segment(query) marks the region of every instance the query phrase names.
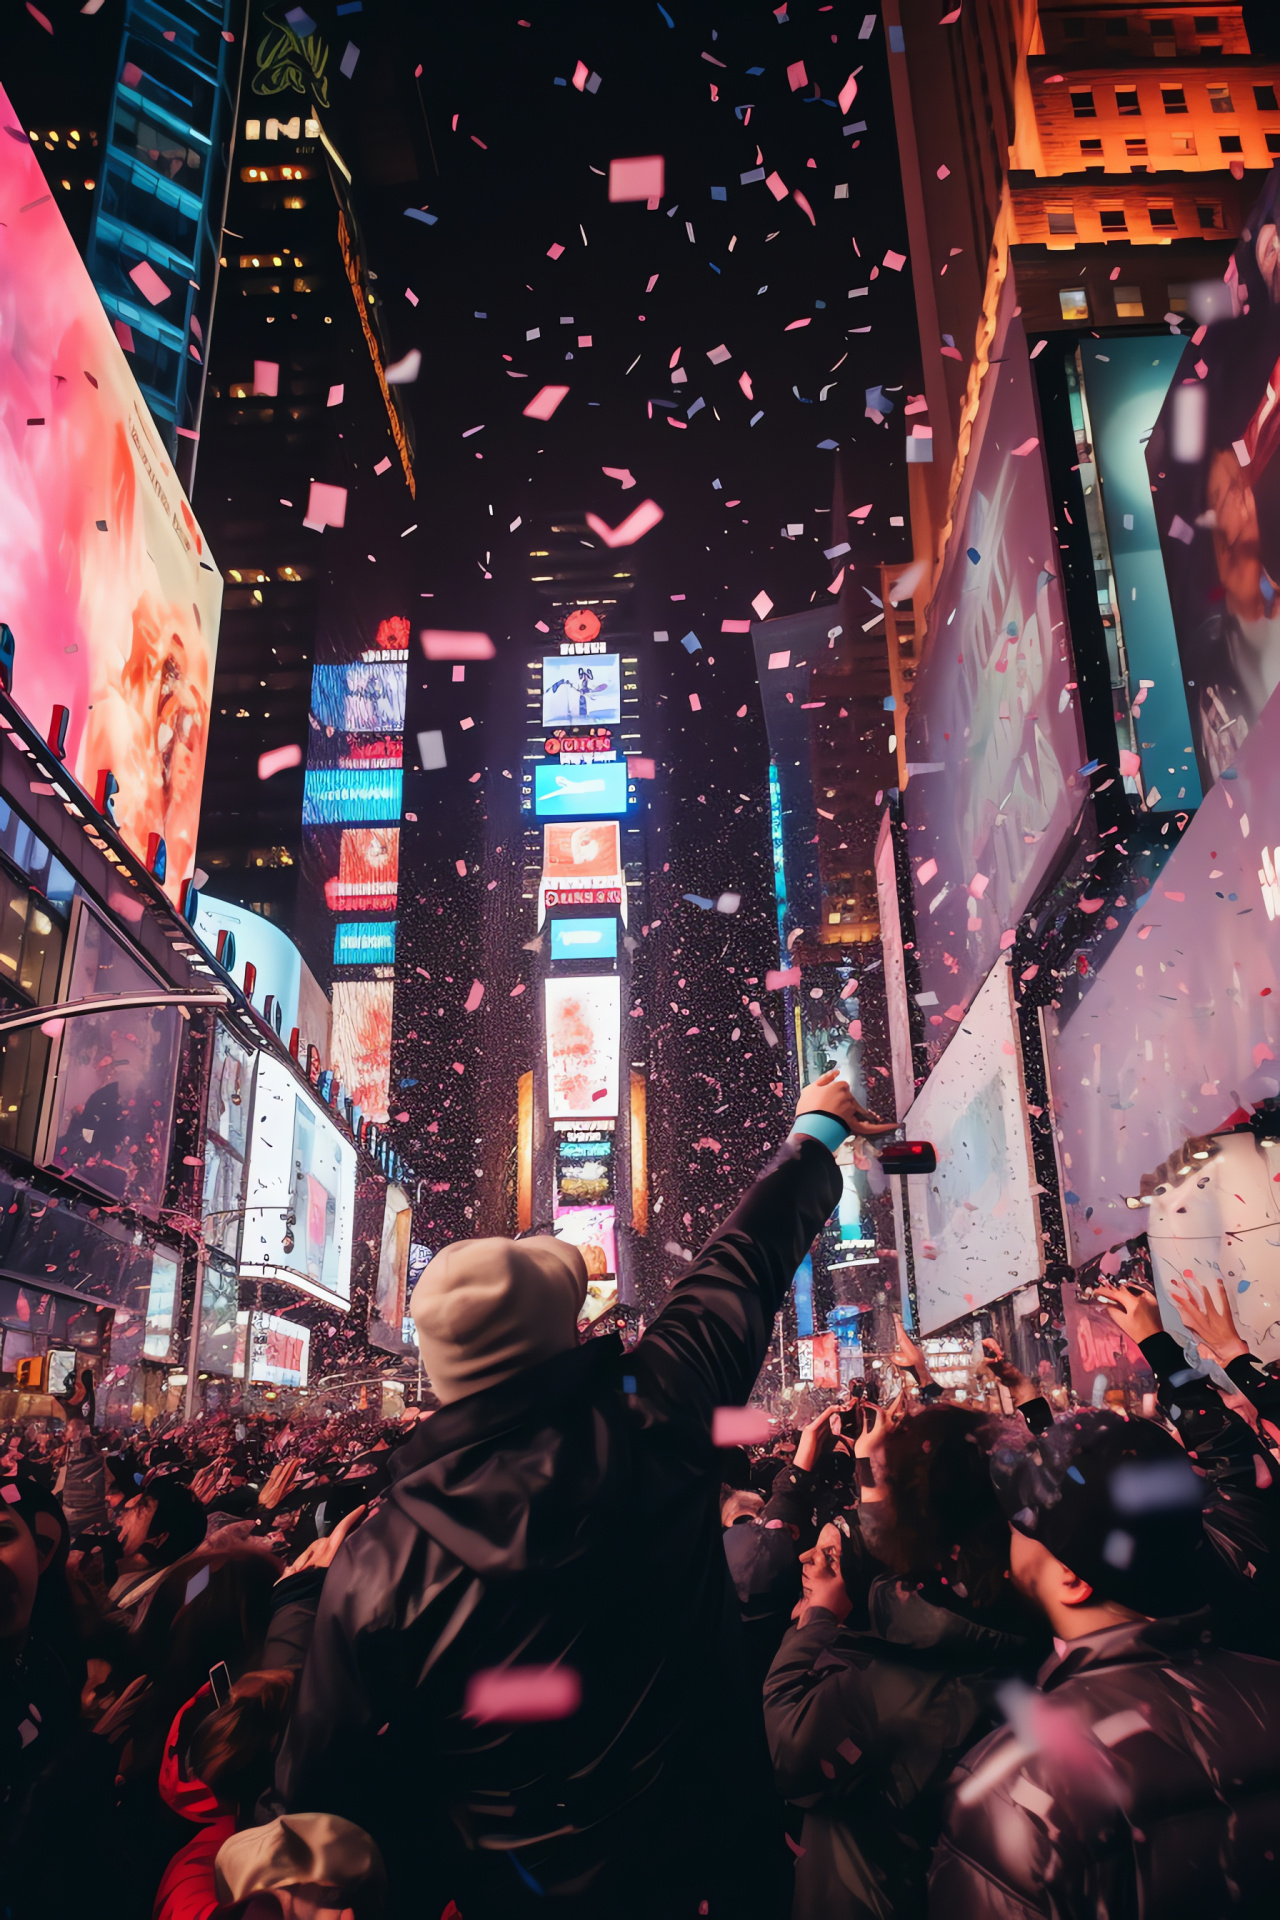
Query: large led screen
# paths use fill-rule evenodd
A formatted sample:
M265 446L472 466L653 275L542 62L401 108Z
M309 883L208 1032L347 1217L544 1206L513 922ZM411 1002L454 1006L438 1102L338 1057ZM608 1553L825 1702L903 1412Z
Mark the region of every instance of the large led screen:
M1143 1173L1154 1172L1188 1137L1210 1133L1280 1090L1280 708L1274 696L1243 745L1231 776L1212 786L1144 902L1073 1009L1045 1015L1067 1216L1077 1265L1135 1233L1145 1216L1126 1207L1125 1196L1138 1196Z
M404 733L407 670L404 665L381 662L358 662L343 665L321 664L313 669L311 712L322 727L341 733Z
M394 982L389 979L368 981L336 981L333 987L333 1015L332 1036L333 1062L343 1088L365 1117L383 1125L388 1120L389 1088Z
M281 1011L281 1030L286 1039L297 1022L302 967L301 952L285 932L266 917L236 903L222 900L200 891L192 926L210 954L217 954L219 933L230 933L234 942L234 965L229 964L224 943L223 961L243 986L246 962L254 967L256 978L251 1000L261 1011L269 994Z
M584 918L554 919L550 922L551 961L579 961L583 959L616 959L618 924L616 918Z
M163 1200L168 1168L173 1108L182 1021L176 1006L83 1014L64 1022L55 1038L56 1056L47 1094L42 1158L59 1172L114 1198L154 1213ZM76 902L72 928L73 958L65 998L75 1001L94 995L159 990L161 983L137 962L83 900Z
M587 657L547 655L542 662L542 724L544 729L559 726L618 725L621 720L621 694L620 657L616 654L601 654Z
M628 804L627 766L624 760L568 767L553 763L535 766L535 813L540 817L592 815L620 815L626 812Z
M381 821L397 821L400 816L403 774L401 769L347 769L328 767L310 767L304 778L303 825L312 826Z
M354 827L343 829L340 836L338 874L325 880L326 901L331 910L348 912L362 910L394 912L397 904L399 837L399 827Z
M345 1307L349 1299L356 1165L355 1151L321 1107L302 1090L289 1068L265 1052L259 1056L255 1089L241 1267L242 1277L282 1280Z
M412 1211L408 1195L397 1185L389 1183L385 1194L374 1302L375 1317L400 1336L407 1299L406 1291L412 1223Z
M592 821L572 826L548 826L544 829L543 880L557 885L598 883L616 879L621 871L620 829L616 823Z
M178 1301L179 1263L177 1255L157 1247L152 1254L150 1283L145 1314L145 1330L142 1350L145 1356L163 1362L173 1359Z
M933 1060L1000 953L1000 940L1043 887L1088 786L1076 773L1085 760L1060 575L1060 555L1039 440L1040 428L1025 333L1014 313L1017 298L1012 274L1005 282L943 572L931 603L927 655L915 682L907 724L909 780L904 800L915 883L915 935L923 991L937 996L924 1030Z
M16 636L13 696L42 734L56 704L68 707L67 766L92 794L100 769L111 769L120 785L114 809L126 842L145 859L151 833L162 835L167 845L167 890L174 899L193 870L223 584L110 323L10 101L0 89L0 457L0 615ZM186 289L179 284L170 297L181 310Z
M1230 767L1280 679L1280 425L1275 399L1280 348L1280 272L1277 268L1277 220L1280 215L1280 173L1273 170L1225 275L1232 312L1209 321L1187 353L1187 378L1172 385L1147 449L1148 477L1172 600L1192 733L1204 787ZM1221 284L1213 289L1219 311L1228 304Z
M309 1365L310 1328L270 1313L241 1311L238 1317L234 1373L249 1383L300 1388L307 1385Z
M344 921L337 924L334 934L333 960L336 965L363 966L393 963L395 959L397 922L393 920L379 921Z
M552 1119L617 1117L619 1096L620 984L616 975L548 978L544 983L548 1085L548 1112Z
M1010 970L1002 960L983 985L905 1119L907 1137L932 1141L938 1154L935 1174L905 1179L921 1330L926 1335L1038 1278L1043 1268L1031 1146L1025 1109Z
M202 1210L205 1243L236 1260L241 1234L245 1161L252 1093L252 1058L222 1022L214 1025L206 1124Z
M223 1268L211 1260L205 1266L202 1283L197 1362L197 1370L223 1376L232 1374L235 1354L239 1284L234 1267Z

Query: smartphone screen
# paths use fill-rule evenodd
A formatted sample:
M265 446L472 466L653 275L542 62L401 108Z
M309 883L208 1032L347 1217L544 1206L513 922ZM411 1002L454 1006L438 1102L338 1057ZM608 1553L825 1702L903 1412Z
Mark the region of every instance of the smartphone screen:
M219 1662L209 1670L209 1682L217 1707L224 1707L231 1699L231 1685L228 1667L225 1662Z

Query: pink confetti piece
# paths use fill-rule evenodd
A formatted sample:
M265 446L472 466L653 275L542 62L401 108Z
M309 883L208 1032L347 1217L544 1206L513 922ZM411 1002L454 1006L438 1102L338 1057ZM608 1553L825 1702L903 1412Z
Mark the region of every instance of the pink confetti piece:
M807 75L804 61L800 60L789 64L786 70L790 91L798 91L808 85Z
M415 308L419 303L419 298L411 288L405 288L405 297Z
M467 873L467 865L465 860L460 859L455 862L455 869L460 877L466 877Z
M117 317L113 317L112 325L119 343L124 351L131 354L135 352L135 346L132 330L128 323Z
M470 1014L477 1010L481 1003L485 990L483 983L478 980L474 979L465 1004L465 1011Z
M925 885L935 877L938 871L938 865L936 860L932 858L920 864L917 870L916 877L918 885Z
M784 970L772 969L766 972L765 982L766 990L773 991L800 985L801 971L798 966Z
M576 90L580 92L584 91L587 81L590 76L590 69L580 59L576 64L572 80L572 84Z
M46 15L33 5L30 0L26 0L26 9L42 28L52 36L54 29Z
M774 171L766 177L765 183L775 200L780 201L786 198L789 191L778 173Z
M328 395L327 406L331 407L342 404L344 396L344 384L340 383L331 386Z
M654 758L639 756L627 756L626 764L629 778L634 779L647 779L651 780L656 778L656 764Z
M816 228L816 220L809 202L807 198L801 190L795 190L792 196L793 200L802 210L812 225Z
M969 884L968 891L971 896L978 899L983 898L990 883L990 877L976 872Z
M255 360L254 366L253 389L255 396L274 397L278 396L279 363Z
M1119 755L1119 770L1121 775L1127 777L1135 777L1141 772L1141 758L1138 752L1127 749L1121 749Z
M900 271L905 264L907 256L891 249L886 251L883 262L885 267L896 272Z
M701 702L698 693L690 693L688 697L691 710L697 712L701 712Z
M61 1032L65 1023L63 1019L56 1017L41 1023L41 1031L51 1038L56 1038Z
M294 742L263 753L258 758L258 779L265 782L279 772L300 765L303 758L302 747Z
M745 369L740 375L738 383L747 400L754 400L754 396L751 377Z
M589 512L585 515L587 524L609 549L633 545L664 518L664 510L651 499L645 499L613 530L598 516Z
M1011 450L1014 457L1020 457L1028 455L1036 449L1040 443L1038 437L1033 435Z
M850 74L840 92L838 96L838 104L842 114L846 114L857 95L857 82L856 75Z
M328 526L339 528L344 526L348 490L344 487L313 481L310 485L308 505L303 525L313 530L323 530Z
M147 260L143 260L130 270L128 277L152 306L161 304L170 297L172 290L155 271Z
M498 1721L513 1722L544 1721L566 1719L579 1710L582 1694L581 1680L576 1670L564 1666L531 1666L485 1669L471 1676L467 1686L464 1709L465 1718L481 1723Z
M421 632L420 639L425 658L434 661L467 661L488 660L495 657L496 649L489 634L476 631L426 629Z
M811 317L807 316L795 320L787 324L784 330L789 331L795 330L809 326L811 323Z
M565 250L564 246L559 243L554 243L547 251L547 257L553 260L558 260L563 254Z
M749 1446L766 1444L771 1437L772 1429L769 1417L763 1409L756 1407L721 1406L714 1409L712 1424L712 1444L717 1447Z
M542 421L550 420L568 393L568 386L558 385L548 385L543 387L522 410L524 416Z
M629 490L637 485L637 481L628 468L603 467L602 472L607 476L619 481L623 490Z
M758 619L762 621L766 620L774 605L770 597L763 590L753 598L751 605L756 614Z
M665 192L665 160L660 154L611 160L609 169L608 196L610 202L618 203L660 200Z
M1081 898L1078 903L1080 910L1088 914L1093 914L1099 911L1105 904L1105 900L1102 896L1095 898Z
M389 456L384 456L373 468L374 475L381 475L390 469L391 463Z
M740 620L722 619L720 631L724 633L750 633L751 623L746 620Z
M1015 928L1003 931L1000 937L999 946L1000 951L1007 951L1015 945L1017 936Z
M790 664L790 649L773 652L769 654L767 662L767 670L779 670L788 668Z

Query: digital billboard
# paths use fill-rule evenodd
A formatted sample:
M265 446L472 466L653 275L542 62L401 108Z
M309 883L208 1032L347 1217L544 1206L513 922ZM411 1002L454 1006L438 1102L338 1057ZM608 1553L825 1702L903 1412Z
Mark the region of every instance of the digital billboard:
M398 821L401 809L403 770L320 767L309 767L304 779L303 825L313 826L382 821Z
M556 1236L573 1244L582 1252L590 1280L617 1273L616 1234L616 1213L613 1206L564 1208L557 1213L555 1223Z
M356 1166L355 1150L318 1103L303 1091L290 1069L270 1054L261 1053L257 1065L241 1263L242 1277L281 1280L344 1307L349 1300Z
M233 1262L237 1256L241 1234L244 1172L252 1094L252 1058L221 1021L214 1025L207 1108L202 1199L202 1226L206 1246L224 1252Z
M575 961L585 959L616 959L618 923L615 917L601 918L583 918L573 919L553 919L550 924L550 957L552 961Z
M364 981L336 981L333 987L332 1058L343 1088L366 1117L382 1125L388 1120L390 1060L394 990L393 979Z
M234 1374L249 1383L300 1388L307 1386L311 1329L277 1315L259 1311L242 1311L237 1317Z
M363 966L394 963L396 949L396 920L378 921L345 921L337 923L334 933L333 959L336 965Z
M200 1326L197 1350L197 1370L223 1376L232 1374L235 1355L239 1285L234 1267L223 1267L211 1260L205 1265L201 1293Z
M545 655L542 664L542 726L618 725L621 720L621 688L620 655L607 653L588 657Z
M375 1317L400 1335L407 1303L406 1287L411 1239L412 1211L408 1195L397 1185L389 1183L385 1195L374 1300Z
M322 727L338 733L386 733L404 735L407 668L402 664L377 661L342 664L321 664L313 667L311 712Z
M1280 346L1280 272L1277 268L1277 223L1280 218L1280 174L1273 169L1225 275L1231 311L1197 331L1193 378L1172 385L1146 450L1147 474L1168 580L1201 783L1206 788L1233 762L1280 679L1280 429L1275 402ZM1227 304L1221 284L1213 288L1219 311Z
M368 910L394 912L397 904L399 840L399 827L352 827L343 829L340 836L338 874L325 881L326 902L332 911Z
M193 928L210 953L216 954L219 934L226 930L234 937L234 965L227 968L243 984L245 963L253 964L256 976L252 1001L261 1011L269 994L281 1011L281 1030L286 1040L293 1026L297 1025L302 963L298 948L285 932L266 917L236 903L224 901L202 891L198 893Z
M172 1360L178 1302L179 1262L175 1254L158 1247L152 1252L150 1284L145 1312L145 1330L142 1350L145 1357L164 1362Z
M930 607L930 645L916 679L907 719L908 779L904 802L915 885L915 937L923 991L937 996L924 1028L931 1059L935 1058L1001 951L1001 940L1044 885L1085 796L1088 782L1076 773L1085 760L1060 574L1060 556L1040 444L1040 425L1025 334L1014 312L1017 298L1012 274L1005 281L943 570Z
M539 817L593 814L622 815L628 808L628 780L625 760L568 767L555 763L536 765L534 772L534 810Z
M123 838L145 860L152 832L167 842L166 890L175 900L194 863L223 584L124 354L11 103L0 90L0 118L8 140L0 154L0 508L0 615L16 636L13 697L43 735L55 705L68 708L67 767L92 795L100 768L112 770L120 786L114 806Z
M979 991L903 1122L909 1138L932 1141L938 1154L935 1173L905 1180L921 1331L926 1335L1034 1280L1043 1270L1032 1153L1020 1068L1011 974L1006 962L1000 961Z
M555 977L544 980L549 1116L554 1119L617 1117L619 1096L620 982L616 975L585 977Z
M615 822L591 821L572 826L547 826L544 830L543 881L558 885L579 885L617 879L621 872L621 851L620 828Z
M112 1197L154 1214L162 1202L167 1174L182 1019L177 1006L84 1014L66 1021L55 1036L53 1068L46 1093L42 1159L57 1171ZM136 961L83 899L74 903L71 937L74 952L66 998L75 1001L92 995L157 990L162 984Z
M572 1134L557 1132L554 1209L557 1216L567 1208L607 1205L613 1198L613 1165L614 1137L611 1132L599 1131L586 1136L576 1128Z

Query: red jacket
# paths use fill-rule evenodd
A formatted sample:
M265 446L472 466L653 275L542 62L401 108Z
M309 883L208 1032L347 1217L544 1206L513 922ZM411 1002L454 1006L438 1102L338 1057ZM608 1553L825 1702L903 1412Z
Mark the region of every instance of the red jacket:
M177 1713L165 1745L158 1781L160 1796L173 1811L197 1825L196 1835L172 1857L160 1882L151 1920L210 1920L220 1905L215 1888L214 1861L221 1846L235 1831L235 1812L224 1808L204 1781L187 1773L182 1762L184 1717L201 1707L211 1690L207 1683Z

